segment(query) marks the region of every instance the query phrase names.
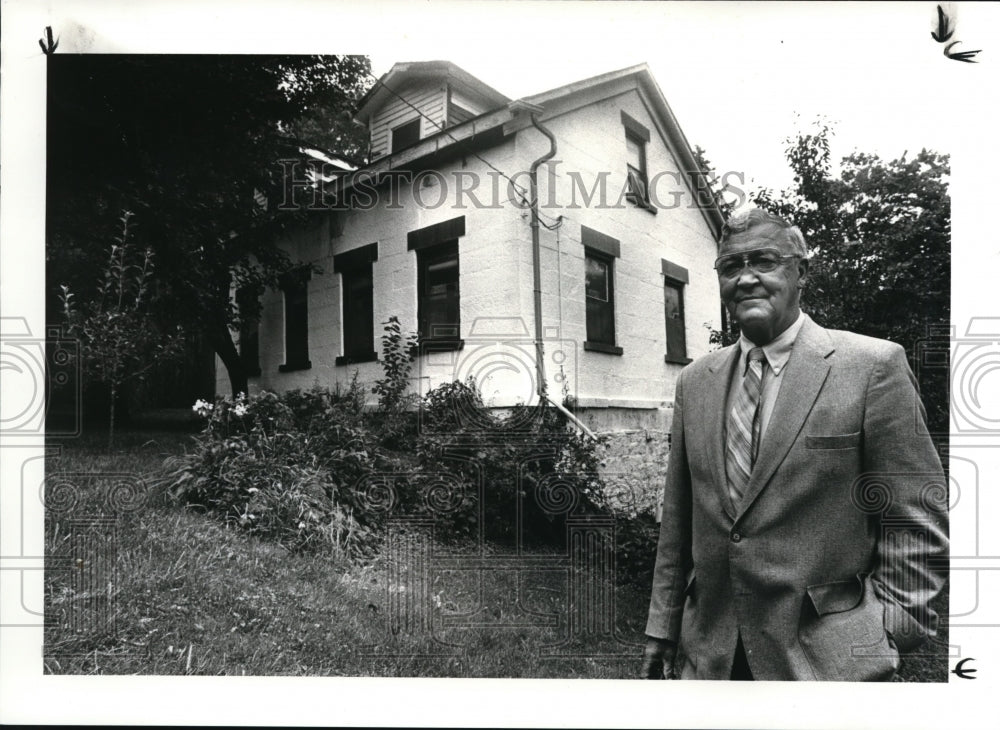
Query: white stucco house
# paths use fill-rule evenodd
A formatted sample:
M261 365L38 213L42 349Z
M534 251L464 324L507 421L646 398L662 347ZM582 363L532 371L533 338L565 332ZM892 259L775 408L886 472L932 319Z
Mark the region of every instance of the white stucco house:
M362 383L382 377L377 355L384 322L392 315L421 336L421 351L413 370L413 389L422 393L443 382L474 376L488 405L500 408L519 402L535 403L542 393L596 431L640 435L625 450L631 453L642 444L651 463L660 461L676 377L685 363L709 351L709 327L720 328L721 307L713 264L722 217L707 195L687 140L646 64L611 72L514 101L451 63L436 62L397 63L362 99L355 115L370 131L370 164L348 175L335 170L321 203L305 184L290 187L294 205L313 205L312 222L280 242L295 259L323 270L289 277L282 289L265 293L258 328L242 332L241 351L252 373L251 389L281 390L349 382L356 370ZM225 369L217 366L220 392L226 390Z

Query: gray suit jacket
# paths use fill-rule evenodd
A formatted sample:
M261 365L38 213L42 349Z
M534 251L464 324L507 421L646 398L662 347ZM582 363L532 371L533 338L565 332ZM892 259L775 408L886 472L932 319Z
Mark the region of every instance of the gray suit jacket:
M903 349L893 343L820 327L807 319L795 343L743 502L735 507L728 496L724 451L725 397L739 350L735 345L703 357L683 370L676 389L670 454L647 634L679 642L676 666L682 678L729 679L738 634L742 637L751 671L758 680L889 680L899 665L898 651L916 647L935 631L936 617L927 605L945 582L947 541L947 491L937 453L922 426L924 414Z

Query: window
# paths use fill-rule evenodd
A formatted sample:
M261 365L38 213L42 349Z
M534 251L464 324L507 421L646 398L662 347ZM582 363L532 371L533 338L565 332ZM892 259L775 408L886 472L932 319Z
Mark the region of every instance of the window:
M426 249L418 252L418 315L420 338L428 340L457 340L459 335L460 317L458 244L456 240Z
M617 240L586 227L581 226L581 239L585 249L584 263L585 268L586 330L586 339L583 349L611 354L622 355L623 349L615 345L614 276L614 260L620 256L620 245Z
M685 364L691 361L687 356L684 311L684 288L688 281L688 273L685 268L661 259L662 271L664 278L666 353L664 357L665 362Z
M310 267L303 267L285 275L280 283L284 296L285 363L279 366L279 372L285 372L310 368L308 349L308 324L307 283L311 275Z
M248 376L257 376L261 374L259 359L259 296L256 287L244 287L237 290L236 299L240 317L239 338L239 354L244 368Z
M650 139L650 133L646 127L622 111L621 116L625 132L627 191L628 200L639 206L655 212L649 198L646 152L647 145Z
M374 346L373 281L373 262L378 259L377 242L334 256L334 271L341 274L342 308L343 354L334 360L337 365L375 361L377 357Z
M408 233L408 249L417 253L418 328L422 343L432 343L433 350L460 349L463 345L460 335L460 300L458 239L465 234L465 218L462 216L415 231Z
M420 138L420 119L418 118L392 129L392 152L395 153L418 142Z

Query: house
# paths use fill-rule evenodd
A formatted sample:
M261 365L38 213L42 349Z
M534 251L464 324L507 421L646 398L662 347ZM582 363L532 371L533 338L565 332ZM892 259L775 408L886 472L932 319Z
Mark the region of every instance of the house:
M362 383L382 377L377 357L383 322L395 314L405 330L419 331L423 348L414 368L414 388L422 393L443 382L475 377L489 406L537 402L540 391L596 431L617 433L620 452L645 454L652 468L662 468L674 384L682 365L709 351L709 327L720 328L721 308L713 266L722 219L717 208L698 193L705 188L687 141L646 64L607 73L515 101L449 62L396 63L362 99L355 116L370 129L370 164L348 175L335 175L320 206L304 182L291 185L292 204L316 207L315 221L280 242L295 259L320 267L320 275L306 267L264 296L258 330L242 332L242 351L252 369L251 389L280 390L348 382L356 371Z

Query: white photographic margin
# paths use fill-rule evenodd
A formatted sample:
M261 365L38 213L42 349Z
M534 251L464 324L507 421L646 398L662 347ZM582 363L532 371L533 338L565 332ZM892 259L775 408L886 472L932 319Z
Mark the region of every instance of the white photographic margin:
M298 725L692 727L978 727L993 716L995 691L1000 683L1000 632L990 628L952 629L951 642L979 668L976 681L886 686L761 683L661 683L628 681L210 677L42 676L41 629L0 628L0 722ZM26 318L32 332L44 332L45 108L46 63L37 42L50 25L60 40L58 52L365 53L402 60L450 57L459 44L478 45L502 64L521 60L548 43L578 44L581 57L594 54L593 39L605 32L612 48L627 47L627 21L637 13L671 13L669 6L591 3L420 3L220 2L33 2L3 1L0 152L0 313ZM925 93L938 99L949 138L953 169L953 321L960 336L971 318L998 314L996 269L1000 269L1000 246L992 203L993 179L1000 165L996 101L998 49L988 45L1000 36L1000 7L960 5L961 30L982 53L978 65L947 61L930 38L933 3L896 6L892 14L916 18L902 29L880 25L881 5L813 6L820 33L827 13L844 15L856 23L856 38L842 38L842 59L868 59L872 81L891 95L893 76L884 72L879 38L907 32L926 47L928 69L945 63L947 84L928 81ZM42 555L41 505L27 506L22 529L18 491L24 463L42 454L41 446L22 446L1 436L0 555ZM734 132L750 143L738 110L725 107L725 87L754 77L745 69L735 69L728 79L706 73L704 99L732 118ZM715 24L738 22L757 12L747 4L695 6L704 16L704 53L717 53L713 38ZM998 448L978 448L974 454L986 495L1000 469ZM978 601L997 607L999 573L983 572ZM807 30L791 23L759 41L765 45ZM777 96L798 94L779 79L762 79ZM0 595L8 595L17 571L0 571ZM798 60L821 68L842 62L829 57ZM0 404L6 400L9 381L0 380ZM607 69L627 66L609 53ZM952 593L952 606L966 599Z

